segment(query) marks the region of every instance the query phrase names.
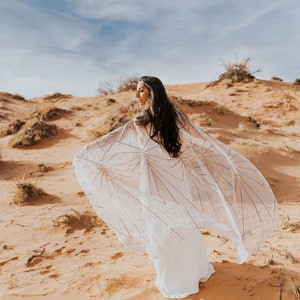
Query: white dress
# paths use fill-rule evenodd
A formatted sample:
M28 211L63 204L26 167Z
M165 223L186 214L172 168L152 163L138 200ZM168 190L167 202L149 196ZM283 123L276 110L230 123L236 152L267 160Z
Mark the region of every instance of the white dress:
M161 255L159 258L153 259L153 262L157 276L155 282L156 285L163 296L170 298L184 298L191 294L196 294L199 290L199 282L204 282L215 272L213 267L207 260L205 245L202 237L199 231L197 230L179 242L175 249L166 254Z
M87 145L74 158L73 164L78 181L92 204L97 214L112 228L119 239L128 249L146 252L153 261L157 274L156 284L164 295L177 297L197 292L197 281L204 280L213 273L213 269L207 261L204 245L198 229L208 230L224 237L233 242L237 251L237 262L241 263L247 260L248 256L262 245L277 224L278 220L277 202L266 180L251 162L228 146L211 137L198 127L186 121L181 129L182 153L178 158L173 158L156 142L150 139L146 127L138 125L134 120ZM188 278L187 271L181 272L178 278L173 277L175 265L178 271L196 266ZM189 240L197 231L200 238L194 243ZM185 257L181 266L177 257ZM183 244L185 250L180 250Z

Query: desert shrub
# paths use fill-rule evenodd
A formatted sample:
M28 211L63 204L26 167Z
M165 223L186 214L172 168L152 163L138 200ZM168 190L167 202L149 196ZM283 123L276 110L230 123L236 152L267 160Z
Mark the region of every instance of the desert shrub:
M37 116L40 120L46 121L59 119L61 117L67 114L69 112L66 110L55 107L49 108L47 111L38 113Z
M50 103L45 102L34 105L28 112L27 120L28 119L36 119L42 121L46 121L55 120L60 118L72 112L69 111L64 109L61 109L57 107Z
M108 95L114 93L115 91L113 84L112 84L108 82L101 82L98 87L97 92L99 96Z
M22 100L22 101L26 100L23 96L16 93L16 94L13 95L13 99Z
M133 103L127 106L123 107L122 107L118 110L114 116L113 116L108 120L107 121L109 124L109 131L112 131L117 128L124 125L134 117L134 115L138 113L139 112L139 108L137 107L135 103Z
M96 215L92 213L87 212L83 213L79 213L78 211L72 210L72 212L69 212L63 215L58 216L57 218L53 220L53 227L59 228L66 229L66 233L71 233L77 230L81 230L84 229L86 233L95 227L100 227L104 225L104 222Z
M46 193L41 189L37 187L29 181L27 177L21 177L23 178L19 178L16 184L16 189L13 195L12 199L14 204L29 204L36 200L41 196L46 195Z
M115 111L115 113L106 118L104 124L101 124L101 127L96 128L87 132L88 136L90 140L94 140L124 125L133 118L136 114L140 112L140 110L136 103L132 103L128 105L123 107L122 107Z
M239 61L224 63L225 68L226 72L222 73L219 77L217 81L218 82L220 82L224 80L231 80L232 83L239 82L251 82L255 79L254 74L260 72L260 68L254 71L250 71L248 65L250 60L249 56L243 60L239 62Z
M294 84L299 85L300 85L300 78L296 78L294 82Z
M133 90L137 90L136 89L139 78L134 76L132 76L120 80L119 84L117 88L117 92L121 92Z
M2 129L1 128L0 135L1 137L14 134L18 132L23 126L25 123L26 122L18 119L9 124L6 128Z
M43 121L36 121L38 122L34 122L31 126L27 126L24 130L20 131L15 138L11 142L13 147L18 148L26 147L40 143L42 139L49 138L57 133L57 129L55 125L50 125Z
M48 95L42 98L45 100L52 100L59 99L70 98L73 96L68 94L62 94L57 92L50 95Z
M283 81L281 78L277 77L271 77L271 80L276 81Z
M0 92L0 98L5 99L10 99L23 100L21 101L27 100L24 97L18 94L12 94L5 92Z
M109 82L105 82L101 83L100 84L97 91L98 91L98 95L102 96L104 95L108 95L117 92L123 92L127 91L134 90L136 89L139 78L135 76L131 76L124 78L120 79L116 86L115 85Z

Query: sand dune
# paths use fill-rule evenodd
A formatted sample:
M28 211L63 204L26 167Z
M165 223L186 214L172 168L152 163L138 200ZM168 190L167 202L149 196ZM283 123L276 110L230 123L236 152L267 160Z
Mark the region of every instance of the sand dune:
M1 128L0 149L1 216L0 221L0 299L164 299L153 284L155 275L152 263L144 254L128 252L119 242L112 231L94 213L87 199L80 189L73 172L71 162L74 154L86 143L123 124L138 111L133 92L128 91L105 96L80 98L58 93L25 101L14 95L0 92L0 124ZM247 264L236 265L233 246L217 236L204 231L209 258L217 272L205 283L200 285L200 293L186 297L191 300L240 299L287 300L300 299L300 86L284 82L256 80L250 83L238 83L229 87L221 83L216 85L201 83L167 86L168 93L176 105L207 132L246 156L260 169L270 184L279 202L280 222L277 229L259 251L251 256ZM44 191L31 200L16 203L16 199L21 196L16 186L25 182ZM38 121L39 126L55 126L56 132L51 136L47 127L40 132L33 132L31 126ZM27 129L27 140L37 142L30 146L17 147L12 145L19 139L24 139ZM18 132L10 133L7 129L16 129L16 119L24 123ZM32 187L31 195L35 195Z

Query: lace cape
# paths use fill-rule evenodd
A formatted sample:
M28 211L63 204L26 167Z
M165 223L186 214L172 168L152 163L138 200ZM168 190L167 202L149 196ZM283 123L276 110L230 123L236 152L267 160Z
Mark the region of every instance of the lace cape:
M114 231L121 242L129 249L148 253L150 258L156 258L174 248L178 242L198 228L210 231L229 239L236 245L238 263L244 262L250 254L258 249L274 229L278 221L278 213L277 202L265 178L251 162L228 146L211 137L198 127L188 122L181 128L182 154L177 158L171 158L161 146L150 138L146 128L133 120L123 126L87 145L74 157L73 166L80 185L97 213Z

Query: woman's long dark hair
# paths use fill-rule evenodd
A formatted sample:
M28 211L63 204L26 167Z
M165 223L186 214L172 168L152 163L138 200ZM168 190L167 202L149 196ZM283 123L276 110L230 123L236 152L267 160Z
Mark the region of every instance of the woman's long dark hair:
M162 145L171 157L178 157L180 154L181 144L180 139L179 128L177 123L178 115L175 108L169 99L162 83L158 78L150 76L144 76L139 79L144 82L145 86L148 88L151 95L151 100L150 107L146 110L144 114L139 120L140 123L145 125L150 123L150 138L156 141Z

